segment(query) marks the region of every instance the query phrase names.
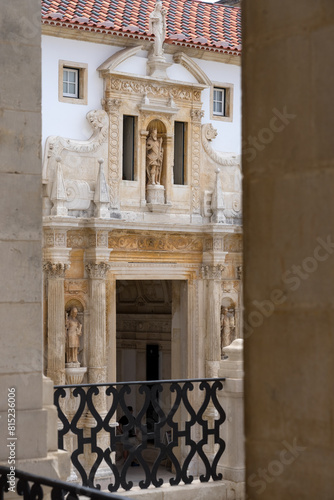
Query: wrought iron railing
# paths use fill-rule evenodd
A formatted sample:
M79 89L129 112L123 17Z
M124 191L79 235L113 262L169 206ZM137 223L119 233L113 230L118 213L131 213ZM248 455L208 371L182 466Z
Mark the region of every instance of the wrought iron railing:
M8 467L0 466L0 500L4 500L5 492L12 496L15 495L23 496L24 500L41 500L51 493L51 500L80 500L85 497L95 500L126 500L126 497L116 494L105 493L95 489L80 486L73 484L28 473Z
M191 380L172 380L105 384L56 386L54 399L60 423L58 433L58 447L70 451L73 468L72 473L74 480L81 480L83 485L100 488L100 483L104 482L103 489L108 487L109 491L117 491L120 487L129 490L134 486L132 466L142 467L136 470L136 476L140 478L138 485L143 489L151 486L160 487L167 479L172 486L182 483L190 484L196 476L203 482L222 479L222 475L217 472L218 462L225 449L225 443L220 436L220 428L225 419L225 413L218 400L218 391L222 391L224 379L193 379ZM117 422L123 414L126 418L122 426L118 426ZM128 409L131 404L136 409L134 414Z

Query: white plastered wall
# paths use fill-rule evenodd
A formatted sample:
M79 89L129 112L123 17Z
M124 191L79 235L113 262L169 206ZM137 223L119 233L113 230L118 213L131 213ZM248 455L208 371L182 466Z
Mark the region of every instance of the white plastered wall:
M44 148L46 138L51 135L60 135L64 137L86 140L91 136L91 130L85 118L88 111L94 109L100 109L103 96L103 81L99 76L96 68L122 47L61 38L43 35L42 40L42 114L43 118L42 129L42 143ZM211 144L217 150L241 154L241 89L240 85L241 67L236 65L204 60L196 58L194 60L213 82L233 84L234 88L233 97L233 122L227 122L210 119L210 88L204 90L202 94L203 106L205 113L202 123L211 122L218 132L217 138ZM88 100L87 105L63 103L58 101L58 74L59 60L63 60L84 63L88 63ZM147 51L142 51L119 65L117 71L140 75L145 75ZM191 83L195 83L196 79L182 65L173 63L172 56L167 54L166 59L173 64L166 70L170 79Z

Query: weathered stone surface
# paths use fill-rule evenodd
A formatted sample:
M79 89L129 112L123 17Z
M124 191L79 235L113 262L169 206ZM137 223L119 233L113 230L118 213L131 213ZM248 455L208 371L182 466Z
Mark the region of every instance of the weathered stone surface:
M328 91L332 87L334 75L333 67L325 63L325 48L334 44L333 3L329 0L320 2L305 1L302 10L298 2L244 1L244 5L243 135L246 142L243 164L244 212L247 216L244 227L245 308L244 321L245 347L245 394L247 493L251 499L293 499L330 498L334 483L333 474L334 460L331 416L333 412L333 334L334 313L331 303L333 283L333 197L329 188L333 183L333 142L329 134L334 124L333 101L328 99ZM256 138L258 146L249 145Z

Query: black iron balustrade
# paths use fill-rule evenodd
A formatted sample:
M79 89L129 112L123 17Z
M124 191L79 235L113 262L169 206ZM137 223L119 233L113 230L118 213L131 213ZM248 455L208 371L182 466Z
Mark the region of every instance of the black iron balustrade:
M0 500L4 500L4 494L9 493L12 497L15 492L18 496L23 496L24 500L41 500L46 497L51 493L51 500L82 500L82 497L86 497L92 500L126 500L126 497L120 495L101 492L96 489L84 487L57 480L44 477L28 473L18 470L13 471L8 467L0 466Z
M58 431L58 447L66 450L65 441L71 437L76 442L72 446L71 460L76 472L80 477L83 485L100 488L97 482L97 473L102 467L109 472L108 487L109 491L117 491L120 487L130 491L134 483L127 478L133 465L141 466L139 486L143 489L153 485L159 488L164 482L161 472L163 466L165 477L168 464L170 469L168 479L171 486L182 483L189 484L195 479L192 471L194 462L200 470L199 478L201 482L222 479L222 474L217 472L218 463L225 449L225 443L220 436L220 427L225 420L225 413L218 400L218 391L222 391L224 379L171 380L106 384L90 384L55 386L54 400L62 427ZM116 452L123 445L124 463L120 466L115 459ZM129 422L122 426L122 434L116 422L124 414ZM155 458L151 464L146 458L147 450L155 452ZM139 438L135 444L129 435L133 429ZM131 405L136 407L136 415L127 408ZM72 404L72 410L68 411L68 406ZM100 439L104 434L104 445Z

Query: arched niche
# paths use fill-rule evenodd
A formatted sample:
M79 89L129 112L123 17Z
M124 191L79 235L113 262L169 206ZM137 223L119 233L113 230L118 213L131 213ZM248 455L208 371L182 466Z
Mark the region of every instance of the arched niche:
M86 348L85 350L85 345L87 345L87 340L85 337L85 313L84 315L85 309L83 304L79 299L73 298L66 302L65 307L65 315L64 322L66 319L66 317L70 312L73 307L76 307L78 311L77 317L82 325L82 334L80 338L80 346L78 354L78 360L82 366L86 366L85 354Z
M156 118L150 121L147 126L148 137L154 129L157 130L157 137L158 139L162 138L163 156L160 185L166 186L166 182L167 160L167 144L166 139L167 129L165 125L162 120ZM146 181L147 179L147 171L146 173Z

